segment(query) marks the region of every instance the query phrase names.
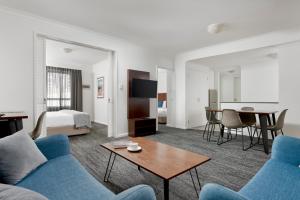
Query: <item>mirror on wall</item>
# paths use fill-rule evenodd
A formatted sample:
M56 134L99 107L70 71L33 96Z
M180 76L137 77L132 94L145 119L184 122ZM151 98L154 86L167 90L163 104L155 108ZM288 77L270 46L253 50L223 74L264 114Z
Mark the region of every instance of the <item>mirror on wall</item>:
M241 100L241 70L239 66L238 67L234 67L230 69L220 72L220 101L223 102L240 102Z

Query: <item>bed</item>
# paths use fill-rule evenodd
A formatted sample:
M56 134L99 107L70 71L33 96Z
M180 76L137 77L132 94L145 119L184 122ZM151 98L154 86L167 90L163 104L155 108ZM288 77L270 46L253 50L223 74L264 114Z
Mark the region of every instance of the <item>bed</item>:
M158 93L158 123L161 124L166 124L167 122L167 93Z
M90 132L91 124L91 122L89 114L84 112L81 112L73 110L59 110L61 111L47 112L46 119L47 135L64 134L71 136L71 135L75 135L86 134Z

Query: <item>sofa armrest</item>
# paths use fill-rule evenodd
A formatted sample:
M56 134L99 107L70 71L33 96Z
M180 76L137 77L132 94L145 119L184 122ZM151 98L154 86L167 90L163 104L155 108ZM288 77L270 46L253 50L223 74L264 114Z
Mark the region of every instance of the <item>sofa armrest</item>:
M153 190L150 186L144 185L137 185L139 186L135 186L120 193L113 198L113 200L156 200L156 198L155 194Z
M70 149L68 137L64 135L56 135L54 136L49 136L44 138L38 139L35 142L39 149L44 155L48 160L61 156L70 154Z
M298 138L286 136L279 136L275 138L272 148L272 159L280 160L281 162L285 162L293 165L298 166L300 165L300 139Z
M234 191L219 185L215 184L206 184L202 189L199 198L201 200L247 200L247 199L238 193Z

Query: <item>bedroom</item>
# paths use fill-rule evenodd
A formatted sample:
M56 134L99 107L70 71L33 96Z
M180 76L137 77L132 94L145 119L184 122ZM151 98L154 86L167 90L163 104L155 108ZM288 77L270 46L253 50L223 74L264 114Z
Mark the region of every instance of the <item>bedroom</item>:
M108 126L108 85L111 84L109 78L110 68L110 52L85 46L46 39L45 42L45 85L44 89L46 100L46 105L44 109L47 111L46 118L44 125L44 134L51 135L57 134L63 132L69 135L74 135L87 134L95 123Z

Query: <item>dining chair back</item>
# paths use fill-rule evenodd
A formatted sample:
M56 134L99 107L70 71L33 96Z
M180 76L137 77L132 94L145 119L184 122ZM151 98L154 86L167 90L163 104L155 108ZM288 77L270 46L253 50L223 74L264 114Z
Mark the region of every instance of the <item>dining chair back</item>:
M230 109L224 109L222 113L222 124L226 127L232 129L240 128L243 127L243 124L238 113L238 112L234 111L236 110Z
M45 111L41 113L39 117L36 125L34 129L30 134L31 138L34 140L38 138L41 134L43 122L46 114L46 111Z
M285 116L288 109L284 109L280 114L278 118L276 123L275 128L278 130L282 129L284 125Z
M256 118L255 114L251 113L241 113L239 114L241 119L242 123L247 125L248 126L252 126L256 124ZM241 110L244 111L253 111L256 110L252 107L242 107Z

